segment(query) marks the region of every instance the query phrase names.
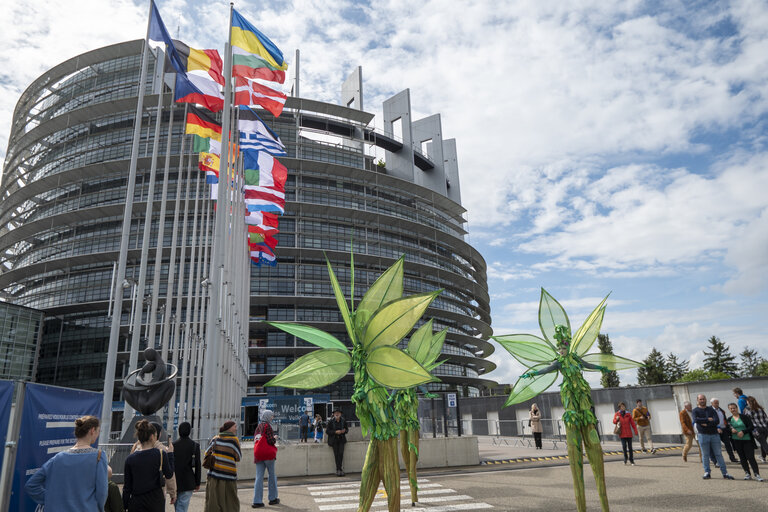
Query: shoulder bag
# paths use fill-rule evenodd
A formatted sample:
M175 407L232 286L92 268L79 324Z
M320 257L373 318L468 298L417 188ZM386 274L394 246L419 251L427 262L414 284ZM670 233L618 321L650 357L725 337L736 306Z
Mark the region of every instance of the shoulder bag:
M258 441L254 445L254 463L258 462L276 459L277 451L277 447L268 443L267 436L262 433Z
M215 451L216 441L216 437L214 437L209 447L206 451L202 463L202 467L209 470L213 470L215 463L215 457L213 453Z
M158 449L160 453L159 477L159 479L161 488L162 487L166 486L166 481L165 477L163 473L163 449Z

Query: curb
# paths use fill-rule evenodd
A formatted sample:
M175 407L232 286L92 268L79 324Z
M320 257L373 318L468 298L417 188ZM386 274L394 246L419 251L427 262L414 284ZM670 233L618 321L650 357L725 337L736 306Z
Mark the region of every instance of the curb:
M480 465L490 465L513 464L537 462L542 462L563 461L568 460L568 455L558 455L560 456L538 457L532 457L496 460L485 460L480 462ZM683 449L680 447L665 447L656 449L656 452L678 451ZM608 455L612 456L617 455L623 455L623 451L603 451L604 456ZM637 454L642 454L642 450L634 450L633 452Z

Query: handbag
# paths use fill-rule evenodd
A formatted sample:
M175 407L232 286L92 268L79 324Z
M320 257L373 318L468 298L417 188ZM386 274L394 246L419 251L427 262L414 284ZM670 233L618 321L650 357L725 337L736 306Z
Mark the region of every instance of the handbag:
M268 443L266 435L262 435L259 439L254 445L254 462L258 462L276 459L277 451L277 447Z
M215 458L213 453L215 448L216 438L214 437L209 447L206 451L202 463L202 467L209 470L213 470L215 463Z
M619 436L621 433L621 427L620 423L616 423L614 429L613 434Z

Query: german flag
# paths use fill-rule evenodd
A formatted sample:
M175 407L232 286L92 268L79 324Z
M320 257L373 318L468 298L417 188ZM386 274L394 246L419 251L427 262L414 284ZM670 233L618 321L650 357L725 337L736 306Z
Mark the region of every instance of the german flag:
M222 132L222 127L211 115L196 107L189 105L186 122L186 128L185 133L197 135L204 138L210 138L221 142Z

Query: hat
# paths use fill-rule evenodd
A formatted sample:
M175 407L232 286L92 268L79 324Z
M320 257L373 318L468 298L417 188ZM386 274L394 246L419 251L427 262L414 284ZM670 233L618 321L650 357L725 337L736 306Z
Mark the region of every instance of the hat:
M226 422L220 427L219 432L221 433L227 431L233 427L236 423L235 422L230 420Z
M188 422L182 422L178 427L178 432L181 437L187 437L190 435L191 429L191 424Z

